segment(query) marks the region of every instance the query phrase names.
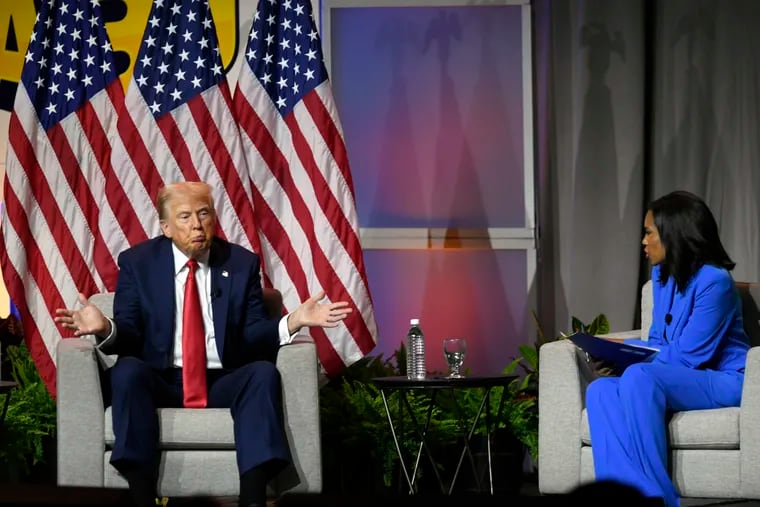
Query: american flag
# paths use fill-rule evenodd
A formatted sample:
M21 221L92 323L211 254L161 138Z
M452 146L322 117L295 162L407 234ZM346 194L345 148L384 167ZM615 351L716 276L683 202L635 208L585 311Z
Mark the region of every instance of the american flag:
M219 52L217 34L207 0L154 0L126 94L126 113L120 115L118 123L119 139L114 146L114 163L123 177L122 184L129 189L127 197L136 213L123 219L142 224L127 240L131 244L159 233L155 206L155 199L160 186L174 181L204 181L210 184L216 193L218 220L217 234L253 250L258 249L254 223L251 186L241 148L240 138L233 115L231 94Z
M2 243L0 247L0 262L10 297L20 313L27 345L42 377L51 393L55 395L55 348L61 331L52 318L56 308L70 307L75 303L78 291L89 294L114 288L117 269L112 243L118 243L126 234L116 219L124 194L115 178L111 160L111 138L116 129L116 114L124 99L123 89L114 68L111 49L97 0L46 0L41 5L35 23L10 119L2 220Z
M341 127L324 63L320 41L312 15L310 0L261 0L255 13L235 94L234 103L253 185L252 190L264 269L270 283L282 292L286 308L293 309L312 294L324 290L333 301L349 301L354 311L338 328L311 328L323 369L331 377L372 350L377 342L377 329L358 234L359 230L352 179Z

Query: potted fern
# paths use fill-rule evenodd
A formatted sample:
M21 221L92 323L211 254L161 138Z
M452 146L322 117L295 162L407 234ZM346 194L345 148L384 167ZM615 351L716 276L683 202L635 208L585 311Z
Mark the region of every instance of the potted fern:
M539 322L537 314L534 310L532 314L537 331L537 340L531 345L523 345L519 347L520 356L509 366L522 368L524 375L524 383L521 387L522 395L531 396L536 400L531 409L535 412L535 428L531 425L524 435L523 439L528 447L534 464L538 464L537 460L538 454L538 417L537 413L539 362L539 350L542 345L550 341L565 339L570 335L562 332L558 337L551 339L546 336ZM610 326L609 321L605 314L600 313L589 322L585 323L575 315L571 317L571 333L582 332L594 335L610 333Z
M362 493L368 490L378 492L405 491L405 484L401 479L399 461L380 390L370 379L377 377L405 375L406 351L403 344L388 359L378 356L367 356L356 362L320 390L320 420L322 435L324 468L326 472L325 491L353 492ZM416 455L418 442L412 418L406 410L401 410L401 399L396 392L386 398L397 425L399 443L405 456ZM427 439L436 448L446 447L455 441L458 434L455 419L444 409L435 405L432 409ZM407 399L416 420L421 423L427 417L428 399L422 393L408 392ZM433 474L427 459L422 459L417 475L420 488L434 487L433 481L425 480L424 476Z
M52 481L54 477L54 458L56 419L55 404L39 374L35 365L25 345L21 344L6 347L7 358L2 359L10 364L11 377L19 385L12 391L4 423L0 430L0 482L43 481Z
M388 360L378 356L368 356L353 364L320 391L320 402L324 468L326 472L325 491L358 492L368 490L406 492L405 480L401 475L399 461L380 390L370 379L376 377L405 375L406 349L402 344ZM425 421L430 408L430 422L426 439L438 464L438 470L433 470L426 456L422 457L417 474L419 492L440 492L436 474L441 474L444 483L448 483L457 465L462 448L463 421L474 421L482 400L482 393L476 389L456 389L439 396L434 406L429 407L429 397L421 390L409 390L406 395L417 423ZM492 418L494 470L507 467L506 475L517 480L510 489L519 489L525 448L533 455L537 452L537 420L536 397L531 391L533 373L518 377L506 387L496 387L491 391L489 410ZM419 441L411 417L405 409L401 410L401 398L394 392L385 398L393 415L400 446L409 463L419 450ZM537 355L529 348L504 368L504 374L516 374L519 366L535 364ZM462 464L456 490L472 488L474 479L468 459ZM474 438L472 443L478 472L482 477L486 471L485 454L480 455ZM484 425L475 426L475 437L485 437Z

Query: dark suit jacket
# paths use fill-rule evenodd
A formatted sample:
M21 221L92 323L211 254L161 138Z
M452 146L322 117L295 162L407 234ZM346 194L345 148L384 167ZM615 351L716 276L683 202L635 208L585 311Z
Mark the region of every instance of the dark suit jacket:
M159 236L132 247L119 255L118 262L120 269L114 301L114 320L118 335L101 346L103 353L138 356L156 369L172 367L175 320L175 289L172 241L164 236ZM268 318L262 303L262 292L259 273L260 265L258 256L246 249L214 237L209 258L211 285L211 295L215 337L223 368L232 369L254 360L275 360L279 346L278 321Z

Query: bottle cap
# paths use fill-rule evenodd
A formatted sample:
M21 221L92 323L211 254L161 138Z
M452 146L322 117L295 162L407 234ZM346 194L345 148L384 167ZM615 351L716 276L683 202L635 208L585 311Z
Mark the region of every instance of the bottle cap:
M413 318L411 319L410 320L410 325L416 326L414 325L419 325L419 319L417 318Z

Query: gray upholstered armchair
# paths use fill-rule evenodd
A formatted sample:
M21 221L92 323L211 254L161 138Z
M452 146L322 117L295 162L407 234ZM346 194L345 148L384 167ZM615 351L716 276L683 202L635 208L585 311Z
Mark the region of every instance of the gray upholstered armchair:
M80 486L126 488L128 484L109 463L110 447L114 440L110 407L106 407L101 386L103 367L115 358L101 355L89 339L61 339L57 348L57 483L63 486ZM232 496L238 494L239 484L234 446L232 419L228 409L211 409L195 410L167 408L159 409L161 457L159 484L159 494L165 496ZM277 366L282 378L285 427L294 463L273 481L271 493L278 495L287 491L316 493L321 491L322 481L318 386L318 364L314 342L297 340L281 348L278 355ZM281 297L278 291L265 289L265 304L272 315L281 314ZM90 299L107 315L112 316L113 294L97 294Z
M743 303L744 326L750 338L751 347L747 360L741 407L680 412L674 414L668 426L671 452L671 475L682 497L723 498L760 498L760 369L760 316L757 303L760 299L760 284L738 283ZM586 386L596 377L588 367L583 354L567 339L544 344L540 349L539 374L539 456L538 463L539 489L543 494L566 493L583 483L594 481L593 457L584 397ZM638 337L646 339L651 318L652 298L650 280L642 289L642 329L620 333L611 333L611 336Z

